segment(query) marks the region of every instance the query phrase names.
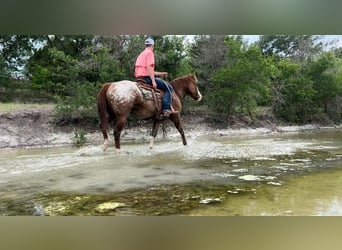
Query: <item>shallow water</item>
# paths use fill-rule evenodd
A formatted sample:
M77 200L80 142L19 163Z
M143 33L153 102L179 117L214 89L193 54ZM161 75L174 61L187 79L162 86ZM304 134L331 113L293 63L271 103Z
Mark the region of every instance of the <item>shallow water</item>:
M148 142L123 142L121 155L114 154L113 146L103 155L100 146L89 146L81 149L68 147L54 148L5 150L0 153L1 168L0 173L0 213L4 215L35 214L38 207L44 210L40 215L73 215L98 214L95 208L105 202L121 202L122 208L113 208L101 214L119 215L124 214L173 214L198 215L342 215L342 130L336 129L279 134L259 134L235 135L220 131L213 133L189 133L188 138L188 146L184 147L178 135L170 135L167 140L158 140L154 149L148 150Z

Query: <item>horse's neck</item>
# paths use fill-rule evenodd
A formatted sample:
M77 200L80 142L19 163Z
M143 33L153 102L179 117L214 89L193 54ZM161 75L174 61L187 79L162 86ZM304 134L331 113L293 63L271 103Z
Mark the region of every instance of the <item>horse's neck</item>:
M176 81L172 82L173 89L175 90L175 94L176 93L178 97L183 98L185 94L185 90L186 90L185 86L181 80L174 80Z

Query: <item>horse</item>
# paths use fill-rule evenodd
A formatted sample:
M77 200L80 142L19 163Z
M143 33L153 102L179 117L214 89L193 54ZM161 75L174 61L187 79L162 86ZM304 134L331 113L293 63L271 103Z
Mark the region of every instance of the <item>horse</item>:
M102 148L104 153L107 149L109 144L108 137L108 128L110 123L112 122L114 127L114 132L115 148L117 153L120 153L120 139L121 133L126 123L128 116L131 114L136 116L143 120L153 119L153 125L149 147L152 149L154 145L154 140L157 135L159 127L162 121L169 118L174 124L181 136L183 145L187 145L181 118L181 112L182 106L181 99L186 95L190 95L194 100L199 101L203 98L198 88L198 79L194 73L174 79L170 83L173 89L172 96L172 106L174 110L179 112L172 113L169 117L164 117L161 119L159 115L161 111L160 107L161 101L161 96L158 97L159 101L153 100L154 98L149 99L145 98L142 89L137 82L129 80L124 80L108 83L104 83L98 93L97 98L97 108L100 121L100 128L102 132L104 140L103 146ZM156 89L155 91L151 86L150 90L155 97L158 90L162 96L163 91Z

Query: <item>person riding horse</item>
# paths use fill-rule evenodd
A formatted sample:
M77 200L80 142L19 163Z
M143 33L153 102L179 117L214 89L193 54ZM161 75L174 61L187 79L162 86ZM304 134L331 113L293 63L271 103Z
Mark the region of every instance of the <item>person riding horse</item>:
M159 113L159 108L157 108L154 101L150 99L146 99L137 83L129 80L122 80L115 82L108 82L103 84L97 95L97 107L100 120L100 127L104 138L103 151L107 149L109 144L108 135L109 123L113 124L114 128L114 135L116 152L120 153L120 138L121 132L125 126L127 119L130 114L134 115L144 120L153 119L153 127L151 133L150 148L153 148L155 138L156 138L159 126L163 120L156 118ZM178 113L171 115L167 118L172 121L182 137L183 145L187 145L182 123L181 116L182 105L181 101L185 95L190 95L194 100L199 101L203 98L198 88L198 80L195 74L189 74L187 75L173 79L170 83L174 92L172 96L173 100L173 107Z
M173 92L172 86L167 83L157 76L164 77L162 76L167 76L168 72L159 72L154 70L155 66L154 51L153 53L154 47L154 40L151 38L147 38L145 41L145 48L139 55L136 60L135 65L135 77L138 79L143 79L147 83L155 88L163 90L164 94L162 100L162 111L164 117L169 117L172 113L177 113L179 112L172 109L172 90Z

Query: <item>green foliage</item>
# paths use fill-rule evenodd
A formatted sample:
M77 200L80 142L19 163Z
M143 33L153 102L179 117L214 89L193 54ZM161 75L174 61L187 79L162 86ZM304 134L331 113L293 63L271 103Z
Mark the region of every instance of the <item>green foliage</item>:
M87 133L83 130L76 130L78 131L74 131L74 133L73 142L75 146L80 147L84 145L87 141L87 136L86 138Z
M209 93L207 95L209 108L219 113L225 113L227 117L236 112L241 112L250 115L259 102L267 103L269 99L269 81L271 70L270 62L264 58L256 46L245 47L240 38L228 37L226 40L226 44L230 47L227 54L228 66L220 68L213 76L211 83L209 83L210 89Z
M342 59L336 58L335 53L329 52L325 53L312 62L307 73L314 83L313 88L315 89L316 93L313 99L316 109L320 112L328 114L329 118L336 122L341 122L341 103L340 101L342 97Z
M18 71L20 67L24 66L28 58L34 53L35 49L35 42L40 41L40 36L15 35L0 35L0 49L2 60L4 60L7 66L13 73Z
M299 123L309 122L317 120L326 120L325 116L336 122L341 122L341 111L339 103L339 96L341 96L341 65L331 52L321 55L311 62L305 65L293 62L284 59L277 62L278 74L274 79L272 86L273 98L273 109L275 114L279 117L288 121Z
M179 36L167 36L163 37L156 37L155 57L156 61L156 67L157 71L165 71L169 73L169 79L173 79L179 76L179 72L181 69L183 59L185 55L185 51L183 43L184 43L184 38Z
M0 87L8 88L7 87L9 86L9 82L11 78L10 75L10 73L4 59L0 53Z
M314 62L310 66L309 70L309 74L310 78L314 81L314 87L317 93L315 97L315 102L320 106L326 106L330 99L334 97L337 93L339 84L338 79L339 75L341 75L341 64L339 64L333 53L326 53L321 56Z
M84 84L70 83L69 87L71 95L69 96L56 96L55 115L55 123L60 125L74 123L85 122L92 124L97 124L98 120L97 112L96 107L96 96L100 88L100 84Z
M316 55L322 50L322 43L318 43L319 36L307 35L265 35L260 38L259 45L263 53L268 56L275 55L281 58L290 58L295 61L304 62L311 59Z
M273 111L278 117L291 122L306 122L310 120L310 116L313 112L313 98L315 91L313 88L313 82L302 73L302 68L300 64L292 62L289 60L285 59L277 62L278 74L274 79L272 87L273 95Z
M112 82L124 79L126 74L120 69L120 65L119 61L114 58L110 53L109 48L102 47L98 48L92 47L88 48L85 52L87 56L83 61L79 62L80 78L90 82Z
M36 53L36 56L32 57L29 61L26 68L26 73L33 84L35 90L40 91L43 89L51 95L68 95L68 88L64 87L71 82L79 82L79 76L80 68L77 60L68 55L61 51L56 48L50 48L46 47Z
M202 90L203 94L206 96L210 91L208 84L215 73L222 67L226 66L227 63L226 60L227 46L225 43L225 36L196 36L194 42L190 46L188 50L189 58L190 58L189 62L191 66L196 72L199 81L203 83Z

